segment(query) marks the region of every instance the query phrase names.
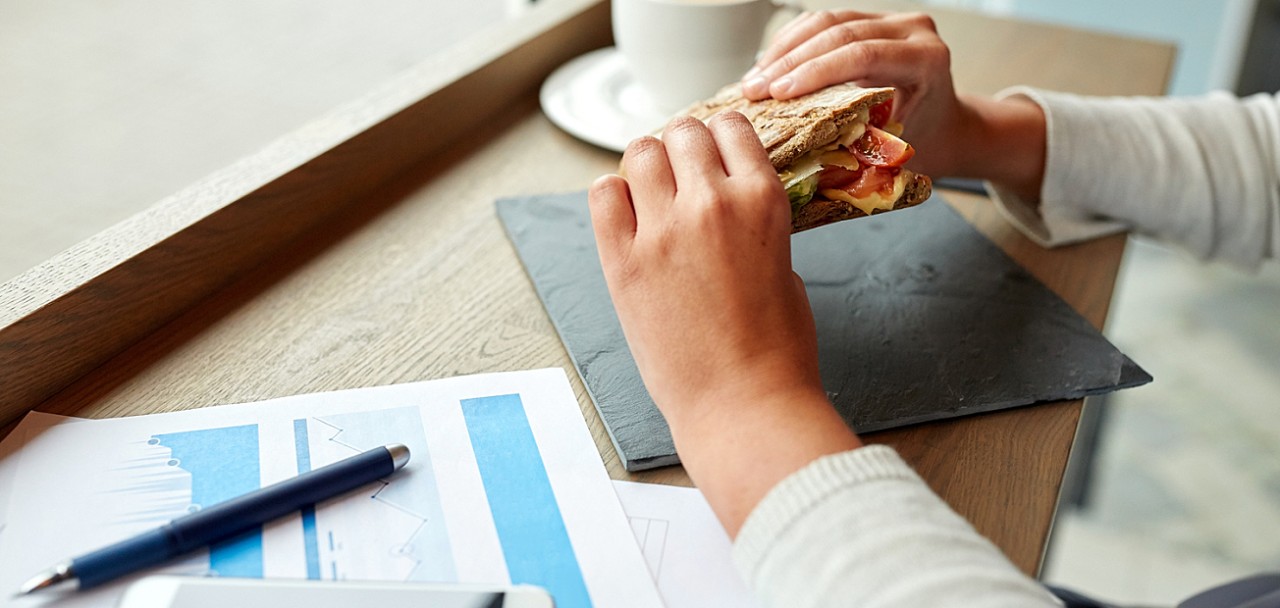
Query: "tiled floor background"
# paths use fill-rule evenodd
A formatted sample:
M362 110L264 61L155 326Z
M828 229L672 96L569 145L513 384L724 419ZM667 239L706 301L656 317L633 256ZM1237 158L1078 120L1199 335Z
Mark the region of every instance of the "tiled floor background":
M1217 264L1204 264L1145 241L1131 238L1107 332L1112 340L1156 377L1151 385L1115 394L1104 407L1110 408L1102 433L1088 508L1060 513L1043 575L1047 581L1083 590L1102 599L1131 604L1170 605L1206 587L1263 570L1280 571L1280 313L1280 264L1273 263L1254 275Z

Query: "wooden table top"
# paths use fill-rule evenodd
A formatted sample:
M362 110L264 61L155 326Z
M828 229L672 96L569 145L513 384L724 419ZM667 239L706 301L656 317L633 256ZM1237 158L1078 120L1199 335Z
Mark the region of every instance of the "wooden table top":
M548 367L565 369L608 470L614 478L682 484L689 482L680 467L628 474L623 469L573 367L494 213L495 197L583 189L594 178L617 167L618 155L579 142L556 128L539 112L532 90L502 106L462 141L363 191L355 202L289 240L289 245L235 271L225 283L109 357L68 374L57 390L33 389L40 411L91 417L122 416L266 399L293 394L423 380L470 373ZM1039 567L1080 410L1079 400L970 417L872 434L866 440L893 445L955 509L1000 546L1021 569L1034 574ZM1158 94L1164 91L1174 53L1170 46L954 12L934 11L941 33L952 47L956 83L961 90L989 94L1016 82L1091 94ZM1009 227L983 197L947 192L947 199L974 225L1099 328L1105 319L1125 241L1119 236L1052 251L1041 250ZM0 322L0 368L16 365L13 353L37 351L30 326L57 320L40 318L43 300L37 282L74 274L75 251L0 289L0 304L18 302L31 310ZM347 158L347 162L376 162L377 149ZM64 290L81 298L86 284L78 277ZM605 22L598 7L585 13L596 27ZM876 1L861 6L900 7L902 3Z

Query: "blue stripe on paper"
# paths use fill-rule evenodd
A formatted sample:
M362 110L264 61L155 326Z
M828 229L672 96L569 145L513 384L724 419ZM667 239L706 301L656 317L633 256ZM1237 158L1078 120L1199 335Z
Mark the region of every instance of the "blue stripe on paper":
M575 555L519 395L511 394L462 400L461 405L479 469L512 583L538 585L549 590L559 608L586 608L592 605Z
M302 525L307 578L313 580L320 580L319 550L316 525L316 514L314 505L307 505L301 509L301 519ZM295 419L294 424L295 448L297 463L297 473L301 475L312 470L309 449L309 437L306 419Z
M191 473L193 508L206 508L260 488L260 474L258 432L257 425L238 426L154 435L151 441L171 449L171 464ZM251 531L234 538L212 544L209 549L210 568L217 576L256 578L263 577L263 544L261 526Z

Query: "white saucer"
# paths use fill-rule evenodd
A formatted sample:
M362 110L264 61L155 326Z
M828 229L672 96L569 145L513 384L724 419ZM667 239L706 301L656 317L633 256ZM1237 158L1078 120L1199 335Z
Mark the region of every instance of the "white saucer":
M575 137L613 151L622 152L633 138L655 132L665 125L669 116L655 108L638 84L615 47L606 47L578 57L557 69L543 84L540 91L540 103L544 112L552 122Z

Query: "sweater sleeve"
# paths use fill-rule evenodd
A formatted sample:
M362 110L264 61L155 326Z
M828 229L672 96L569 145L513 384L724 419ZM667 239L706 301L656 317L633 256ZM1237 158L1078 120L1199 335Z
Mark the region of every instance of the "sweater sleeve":
M1223 94L1192 98L1110 98L1086 97L1019 87L1002 92L1000 97L1023 96L1037 103L1045 112L1047 123L1046 165L1039 213L1013 194L989 183L988 187L1002 213L1028 237L1045 246L1058 246L1129 229L1183 246L1201 259L1218 259L1249 268L1280 254L1280 97L1263 94L1241 99Z
M857 606L863 608L917 606L970 608L1060 606L1059 602L1040 585L1017 570L999 550L946 505L890 447L869 446L817 460L777 484L755 508L738 534L733 551L737 567L767 607Z

